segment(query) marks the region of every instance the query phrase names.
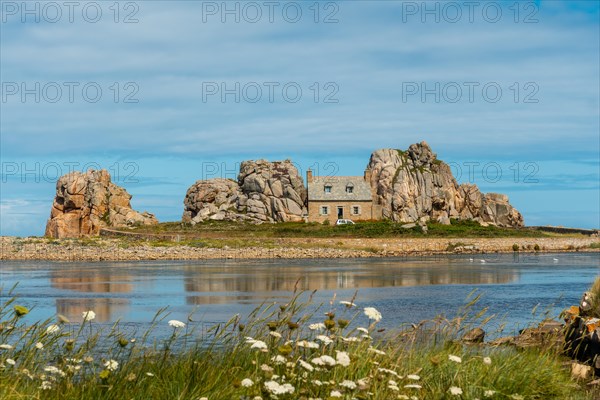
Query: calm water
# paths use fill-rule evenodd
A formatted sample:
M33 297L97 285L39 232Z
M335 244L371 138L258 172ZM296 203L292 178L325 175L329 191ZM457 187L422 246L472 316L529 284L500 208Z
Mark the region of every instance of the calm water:
M49 318L59 313L74 321L80 321L82 311L93 310L97 313L96 322L107 324L119 320L144 328L159 308L168 306L173 318L185 321L189 313L195 310L194 320L206 325L227 320L235 314L246 315L258 305L267 301L286 302L297 281L300 289L317 290L316 303L327 302L336 294L336 301L349 299L358 291L356 302L359 306L374 306L384 314L381 325L392 328L408 322L416 322L442 314L453 317L471 291L478 288L482 294L479 308L490 307L490 313L502 315L512 331L542 317L534 317L531 311L537 304L539 313L551 307L555 316L564 307L576 303L600 271L600 253L571 253L566 254L514 255L475 255L472 262L469 255L386 259L334 260L171 261L167 262L101 262L69 263L47 262L0 262L0 280L5 301L8 288L18 283L15 293L20 297L19 303L34 309L27 317L31 321Z

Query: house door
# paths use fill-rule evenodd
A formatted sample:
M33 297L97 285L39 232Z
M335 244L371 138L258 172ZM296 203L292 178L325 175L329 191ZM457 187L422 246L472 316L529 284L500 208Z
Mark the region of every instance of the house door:
M343 208L342 206L338 206L337 209L338 213L337 211L337 217L338 219L342 219L344 218L343 213Z

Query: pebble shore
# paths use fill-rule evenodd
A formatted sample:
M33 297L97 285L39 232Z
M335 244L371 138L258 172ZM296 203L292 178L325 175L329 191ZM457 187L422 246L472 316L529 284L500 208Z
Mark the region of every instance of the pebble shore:
M123 240L111 238L95 238L92 242L83 240L73 239L50 240L43 238L0 237L0 260L94 261L166 260L241 259L292 259L393 257L440 254L512 252L513 245L517 244L522 252L533 252L537 244L541 252L598 251L598 248L592 249L590 245L598 246L600 238L596 237L497 238L351 238L347 239L341 238L326 239L320 238L292 238L270 239L267 246L235 247L223 246L218 248L204 247L193 247L185 245L154 246L150 243L124 244Z

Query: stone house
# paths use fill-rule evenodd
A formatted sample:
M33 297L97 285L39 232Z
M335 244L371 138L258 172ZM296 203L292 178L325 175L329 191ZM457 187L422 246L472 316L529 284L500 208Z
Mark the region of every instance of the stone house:
M313 176L312 171L308 169L306 178L308 195L307 204L307 221L322 223L326 220L333 224L339 219L349 219L353 221L381 219L381 207L375 203L370 183L371 172L368 168L363 176Z

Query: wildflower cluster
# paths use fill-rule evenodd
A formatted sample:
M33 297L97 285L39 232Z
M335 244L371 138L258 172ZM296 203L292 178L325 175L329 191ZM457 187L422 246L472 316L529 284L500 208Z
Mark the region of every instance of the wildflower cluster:
M30 310L24 306L12 306L13 298L0 306L0 399L27 398L68 399L112 397L132 399L171 398L202 400L230 399L257 400L404 399L408 400L438 398L475 399L578 398L579 391L568 384L568 373L564 373L560 361L553 355L462 345L445 329L429 332L410 329L388 333L379 326L384 317L378 309L354 300L331 303L326 311L321 305L305 312L310 300L299 304L300 294L296 294L289 303L264 305L253 312L244 321L238 316L205 332L211 338L199 343L191 325L158 313L153 323L171 336L148 343L149 332L128 336L114 328L101 334L94 310L83 311L80 323L72 323L64 316L30 325L22 322ZM440 340L439 331L450 335Z

